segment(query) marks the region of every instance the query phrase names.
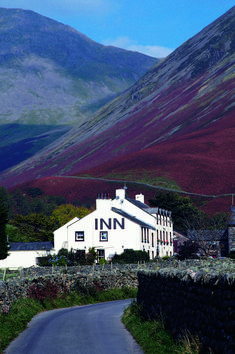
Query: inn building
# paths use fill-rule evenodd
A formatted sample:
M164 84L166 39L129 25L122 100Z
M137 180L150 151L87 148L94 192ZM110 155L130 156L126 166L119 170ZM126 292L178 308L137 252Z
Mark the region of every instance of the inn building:
M99 194L96 200L96 210L81 219L75 218L55 231L54 234L54 251L57 252L62 248L77 250L82 250L87 253L93 246L98 254L98 258L104 258L110 261L115 254L120 254L127 249L140 250L146 251L151 259L156 257L173 256L173 226L171 212L160 208L150 208L144 201L144 194L137 194L133 200L126 195L126 186L122 189L117 189L115 198L111 199L107 194Z

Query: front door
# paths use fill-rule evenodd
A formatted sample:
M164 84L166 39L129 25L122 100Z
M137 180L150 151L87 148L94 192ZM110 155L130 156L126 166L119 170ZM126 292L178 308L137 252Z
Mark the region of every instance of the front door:
M97 255L98 262L99 264L99 260L102 258L105 258L105 250L103 249L97 249Z

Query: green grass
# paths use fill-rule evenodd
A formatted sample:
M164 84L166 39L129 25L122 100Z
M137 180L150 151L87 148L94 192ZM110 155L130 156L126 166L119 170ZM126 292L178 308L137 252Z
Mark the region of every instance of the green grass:
M184 340L180 343L177 343L174 339L171 334L166 331L163 323L159 321L155 321L151 320L145 321L141 318L140 310L136 302L133 302L124 312L122 320L128 331L129 331L146 354L155 354L153 353L162 354L183 354L195 354L199 353L199 346L198 341L192 338L188 334L184 336Z
M9 313L2 313L0 316L0 353L3 353L3 351L10 343L13 340L26 328L28 324L35 315L41 312L58 308L62 308L80 305L95 303L132 298L137 297L137 288L132 288L125 287L119 288L99 291L93 289L85 294L81 292L72 292L66 295L62 295L53 300L47 299L41 301L30 298L23 298L16 301L12 304L11 309Z
M181 189L179 185L173 180L166 176L156 176L155 172L143 170L144 171L132 169L134 170L130 170L123 172L116 172L105 175L101 178L114 179L119 179L129 181L133 181L161 187L169 189L179 190L180 191Z

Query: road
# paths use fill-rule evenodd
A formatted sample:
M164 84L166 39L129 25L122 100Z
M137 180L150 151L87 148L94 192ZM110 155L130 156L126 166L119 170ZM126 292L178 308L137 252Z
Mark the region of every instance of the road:
M143 352L121 322L121 318L124 308L128 306L132 300L122 300L83 306L78 306L70 308L54 310L42 313L34 317L25 331L20 334L20 336L13 341L4 353L11 354L102 354L128 354L132 353L139 354L143 354Z

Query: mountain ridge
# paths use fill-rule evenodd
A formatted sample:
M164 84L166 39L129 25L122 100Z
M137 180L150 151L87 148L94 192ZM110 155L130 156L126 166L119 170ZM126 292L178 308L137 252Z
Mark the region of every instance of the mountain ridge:
M21 123L27 122L36 124L50 122L57 123L76 123L88 116L103 104L131 85L149 68L159 60L139 53L106 46L97 43L71 27L67 26L29 10L11 9L0 8L0 74L3 84L0 91L4 93L6 97L2 96L3 105L1 111L0 122L6 123L14 121ZM38 117L32 117L30 110L39 111ZM11 100L14 108L9 109ZM13 97L17 97L14 103ZM6 82L7 77L10 82ZM36 118L40 118L38 123Z

